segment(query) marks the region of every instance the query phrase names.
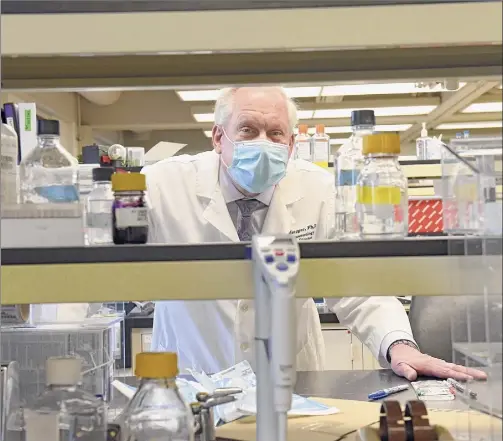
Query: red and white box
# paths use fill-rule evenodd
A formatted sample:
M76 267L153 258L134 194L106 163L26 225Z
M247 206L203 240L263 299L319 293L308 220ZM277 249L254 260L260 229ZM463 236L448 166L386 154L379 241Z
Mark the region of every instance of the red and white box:
M409 234L434 233L439 233L443 232L443 211L442 200L438 198L433 198L431 199L409 199Z

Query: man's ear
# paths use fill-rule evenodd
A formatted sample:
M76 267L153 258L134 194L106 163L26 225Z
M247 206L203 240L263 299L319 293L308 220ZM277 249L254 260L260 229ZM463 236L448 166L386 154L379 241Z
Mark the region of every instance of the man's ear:
M222 140L223 132L222 128L220 126L214 125L212 129L212 143L213 147L216 152L216 153L221 154L222 150L221 144Z
M289 143L289 156L293 153L295 140L295 136L296 135L292 134Z

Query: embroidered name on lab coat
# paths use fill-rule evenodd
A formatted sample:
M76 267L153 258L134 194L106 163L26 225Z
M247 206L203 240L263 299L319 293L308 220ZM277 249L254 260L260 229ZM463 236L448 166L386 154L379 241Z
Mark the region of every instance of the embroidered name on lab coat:
M292 230L288 233L291 235L295 235L298 240L310 240L314 239L314 236L316 229L317 224L313 224L309 225L306 225L308 226L296 230Z

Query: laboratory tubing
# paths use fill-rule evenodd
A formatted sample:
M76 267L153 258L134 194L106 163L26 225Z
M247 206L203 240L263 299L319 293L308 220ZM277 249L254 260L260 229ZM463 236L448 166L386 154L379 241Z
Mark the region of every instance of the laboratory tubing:
M311 144L311 138L308 133L308 126L301 123L298 127L299 132L295 138L295 159L302 159L308 161L312 161Z
M375 124L375 115L373 110L358 110L351 113L352 136L340 147L335 156L334 163L336 190L336 234L338 239L350 240L359 239L360 235L360 231L356 213L357 191L357 181L364 164L364 158L362 150L363 142L363 137L374 132Z
M86 227L85 232L87 245L102 245L113 244L113 233L112 210L114 199L114 194L112 190L111 180L114 170L112 167L97 167L92 170L93 188L87 198L85 206L85 221Z
M105 406L103 401L81 389L80 385L81 381L82 360L72 357L50 357L46 363L46 389L30 406L24 409L24 419L25 441L55 440L62 441L73 441L77 440L88 441L105 441L107 424Z
M367 135L363 139L363 153L365 157L365 164L358 179L357 188L357 211L358 221L362 238L404 238L408 232L408 207L407 180L399 165L398 158L400 151L400 138L398 134L388 133Z
M112 175L112 189L114 193L114 200L112 208L113 222L113 242L116 244L146 244L148 237L148 210L145 198L146 184L146 180L145 175L138 173L116 173Z
M2 108L1 117L2 121L1 130L1 156L0 167L1 171L0 175L1 179L1 200L2 205L10 205L17 204L18 200L18 169L17 165L18 151L18 138L15 129L7 124L3 109Z
M140 386L126 408L121 418L121 431L123 435L122 441L149 441L153 440L172 441L194 441L194 420L191 408L183 401L177 387L175 379L178 373L178 362L176 353L150 352L136 354L136 362L135 375L140 378Z
M37 123L38 141L36 146L21 160L20 169L21 202L37 204L52 203L79 203L78 176L78 161L60 144L60 133L59 120L46 120L40 119Z
M319 166L324 168L328 168L328 165L330 153L330 137L325 134L325 126L322 124L317 124L315 134L311 138L311 146L312 162Z

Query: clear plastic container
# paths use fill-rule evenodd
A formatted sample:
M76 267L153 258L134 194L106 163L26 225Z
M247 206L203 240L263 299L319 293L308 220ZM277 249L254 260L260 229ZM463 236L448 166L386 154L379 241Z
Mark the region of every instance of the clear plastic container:
M78 179L78 162L60 143L59 121L53 120L38 120L38 145L21 160L20 169L21 203L79 203Z
M114 195L112 189L111 178L115 170L110 167L98 167L93 170L93 189L89 194L86 201L85 221L86 223L86 244L91 246L96 245L104 245L113 244L113 231L112 208L114 200Z
M357 193L356 188L357 181L364 164L364 158L362 150L363 144L363 137L373 133L375 125L375 116L373 110L361 110L359 111L353 111L351 115L353 134L339 149L334 158L335 181L336 187L336 230L337 238L346 240L357 239L361 236L356 212Z
M306 125L302 124L298 126L299 132L295 139L295 159L302 159L308 161L312 161L311 146L311 138L308 133L308 126Z
M400 139L398 134L386 133L382 134L375 134L364 137L363 142L363 153L365 157L365 164L360 174L357 185L357 213L361 236L365 239L400 238L407 236L408 230L408 206L407 179L400 167L398 160L400 152Z
M135 375L141 378L140 386L124 411L120 422L123 441L194 441L194 421L192 411L188 405L184 403L178 390L175 380L178 373L177 360L177 355L173 353L147 352L136 355L136 364Z
M73 441L77 440L88 441L105 441L107 427L104 401L84 391L79 387L81 376L81 362L78 358L68 357L58 358L54 357L47 360L46 371L46 390L30 405L24 409L24 419L25 441L55 440L62 441Z
M324 168L328 168L328 165L330 153L330 138L325 132L325 126L321 124L316 125L316 130L315 134L311 138L311 144L312 162L319 166Z
M451 234L465 234L469 235L492 234L502 235L502 151L503 145L502 136L497 137L476 137L459 138L451 140L450 145L443 148L442 153L442 191L444 232Z

